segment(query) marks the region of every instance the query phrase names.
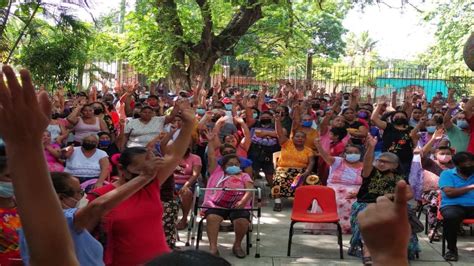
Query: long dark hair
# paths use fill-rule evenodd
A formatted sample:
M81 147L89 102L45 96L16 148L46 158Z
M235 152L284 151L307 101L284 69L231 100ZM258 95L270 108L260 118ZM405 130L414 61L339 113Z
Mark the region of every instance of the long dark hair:
M121 154L119 160L118 160L121 166L125 169L132 163L134 157L138 155L144 154L148 153L147 152L146 148L142 147L132 147L130 148L126 148Z

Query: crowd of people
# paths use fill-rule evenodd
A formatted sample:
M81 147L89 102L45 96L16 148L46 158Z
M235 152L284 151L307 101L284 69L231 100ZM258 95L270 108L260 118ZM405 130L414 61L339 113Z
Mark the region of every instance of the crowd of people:
M384 246L399 260L415 259L419 254L417 218L413 210L425 205L427 209L429 236L435 240L441 235L435 227L439 211L443 215L448 250L443 258L449 261L458 261L457 236L464 218L474 218L474 133L473 98L455 99L455 90L450 89L446 98L439 91L432 100L418 92L406 92L400 104L397 92L373 100L368 94L363 100L358 87L349 92L326 92L324 88L304 88L283 80L274 91L263 85L256 90L216 84L206 90L199 80L195 89L174 94L162 85L143 87L136 84L118 84L113 88L93 86L88 92L69 93L59 87L52 93L35 91L27 72L22 70L20 86L11 67L3 67L7 82L0 78L0 133L3 142L0 163L0 265L10 265L21 260L25 265L52 262L63 265L142 265L176 248L177 231L187 228L195 187L245 189L255 188L257 179L270 191L274 212L281 212L287 198L293 198L297 186L322 185L334 189L343 233L351 235L349 254L360 257L364 264L380 263ZM207 233L211 254L219 256L218 237L221 222L230 218L235 235L232 251L238 259L246 256L241 244L251 220L251 192L220 191L206 194L204 201ZM394 229L397 248L378 243L373 234L382 223L393 225L400 230ZM51 259L46 249L65 251ZM414 199L415 205L405 207L409 199Z

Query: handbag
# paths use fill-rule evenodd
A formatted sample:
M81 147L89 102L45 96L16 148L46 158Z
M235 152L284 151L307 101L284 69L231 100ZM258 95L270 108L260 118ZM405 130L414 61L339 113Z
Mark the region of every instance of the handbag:
M412 231L412 233L419 233L424 231L424 226L418 218L416 214L416 213L415 209L408 207L408 215L409 221Z

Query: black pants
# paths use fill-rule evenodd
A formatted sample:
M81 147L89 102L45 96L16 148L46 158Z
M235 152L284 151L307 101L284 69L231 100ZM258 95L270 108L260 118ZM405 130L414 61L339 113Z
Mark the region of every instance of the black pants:
M465 219L474 218L474 206L469 206L471 207L456 205L452 205L450 206L446 206L441 208L440 210L444 220L443 225L444 223L444 229L445 237L447 241L447 246L448 250L452 251L457 252L457 246L456 248L457 240L457 234L459 230L461 222Z

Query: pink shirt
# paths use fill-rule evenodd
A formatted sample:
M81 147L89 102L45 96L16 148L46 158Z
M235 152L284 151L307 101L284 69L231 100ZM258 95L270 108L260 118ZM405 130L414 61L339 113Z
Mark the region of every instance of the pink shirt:
M187 158L182 160L178 167L175 169L174 174L175 184L184 184L189 180L193 173L193 167L196 166L202 166L201 158L198 156L194 154L190 154Z
M330 146L331 140L329 136L329 129L326 134L320 136L320 141L322 146L324 150L328 151L330 150ZM345 137L341 140L344 145L345 146L348 142L350 138L350 136L348 133Z

